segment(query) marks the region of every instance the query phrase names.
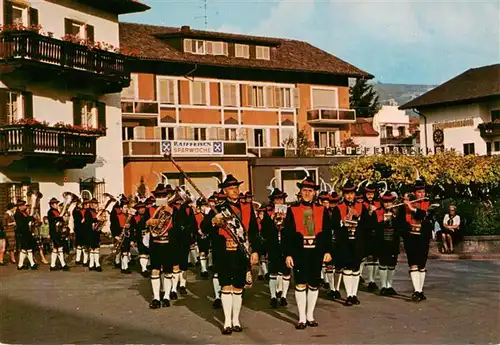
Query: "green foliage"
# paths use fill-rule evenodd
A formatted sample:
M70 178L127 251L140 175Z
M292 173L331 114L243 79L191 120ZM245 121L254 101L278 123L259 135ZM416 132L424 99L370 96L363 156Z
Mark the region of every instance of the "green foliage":
M313 146L309 138L305 129L297 130L297 139L292 138L288 138L283 141L282 145L289 149L294 149L296 146L296 155L294 156L301 157L305 157L312 156L313 152L309 149L313 147Z
M356 116L362 118L368 118L372 117L380 110L381 106L379 102L379 97L376 91L374 90L373 85L368 84L366 79L358 79L355 85L351 87L349 91L350 95L350 108L356 110Z

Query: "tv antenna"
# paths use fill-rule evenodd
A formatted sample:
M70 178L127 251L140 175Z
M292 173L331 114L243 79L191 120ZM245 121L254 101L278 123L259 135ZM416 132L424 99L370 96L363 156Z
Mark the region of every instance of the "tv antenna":
M203 18L204 20L204 27L206 31L208 28L208 0L200 0L204 3L198 8L202 8L204 12L204 15L195 17L195 19L198 19Z

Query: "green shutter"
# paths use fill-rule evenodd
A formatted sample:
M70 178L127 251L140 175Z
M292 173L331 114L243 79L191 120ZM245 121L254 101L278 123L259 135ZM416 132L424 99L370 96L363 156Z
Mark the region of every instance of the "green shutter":
M4 89L0 89L0 125L4 125L7 124L7 109L8 95L9 95L8 91Z
M29 8L29 25L31 26L35 26L39 24L38 11L37 9L33 8Z
M77 98L73 99L73 125L77 126L81 125L82 109L82 101L79 99L75 99Z
M4 2L4 25L9 25L13 24L12 12L13 10L12 3L6 0Z
M98 127L103 127L101 128L106 129L106 104L102 102L95 102L97 103L98 117Z
M71 34L72 30L72 20L71 20L67 18L65 18L64 21L65 30L65 34L67 35Z
M87 37L86 37L90 42L94 42L94 26L86 24L86 33Z
M33 94L30 92L24 92L22 93L23 99L23 108L24 114L23 114L25 119L33 119Z

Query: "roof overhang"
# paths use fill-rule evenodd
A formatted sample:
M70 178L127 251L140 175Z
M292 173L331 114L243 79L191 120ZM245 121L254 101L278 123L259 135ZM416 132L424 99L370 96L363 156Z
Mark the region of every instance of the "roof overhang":
M143 12L150 9L150 6L138 1L134 0L74 0L80 3L85 4L91 7L95 8L118 15L122 14L126 14L139 12Z

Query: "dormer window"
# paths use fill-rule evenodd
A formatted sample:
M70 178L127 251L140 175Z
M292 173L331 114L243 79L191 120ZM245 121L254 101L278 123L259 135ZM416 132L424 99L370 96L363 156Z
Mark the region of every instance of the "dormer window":
M247 60L250 56L250 49L249 45L243 44L235 44L235 57L242 58L247 58Z
M184 52L189 53L203 55L228 55L228 46L227 42L222 42L208 41L192 39L184 39Z
M228 55L228 44L225 42L216 42L206 41L206 54L211 55Z
M256 58L259 59L266 60L270 60L270 48L265 46L256 46Z

